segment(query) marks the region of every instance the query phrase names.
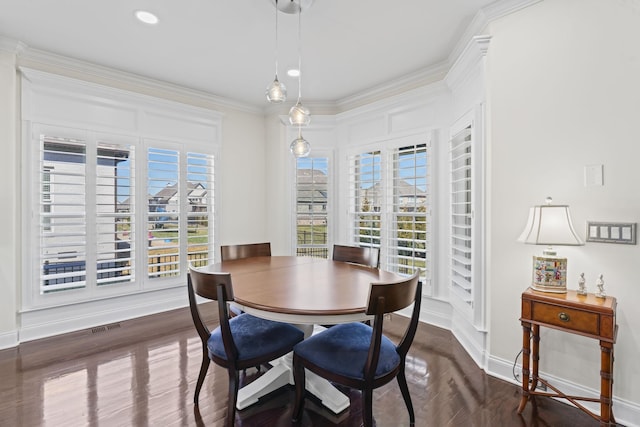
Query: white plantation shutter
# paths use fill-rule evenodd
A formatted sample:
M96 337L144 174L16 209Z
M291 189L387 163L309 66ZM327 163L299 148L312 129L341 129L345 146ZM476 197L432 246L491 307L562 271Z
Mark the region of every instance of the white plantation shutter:
M187 262L210 263L214 246L214 155L220 148L222 115L211 110L153 98L26 68L21 68L23 173L24 218L22 256L24 260L21 303L26 317L37 315L31 309L79 304L115 297L125 297L114 304L122 304L124 312L139 304L139 297L127 297L155 290L169 296L169 288L184 287ZM64 309L44 315L53 320L73 311Z
M132 201L135 197L134 150L133 146L99 142L97 150L96 181L96 225L97 247L97 285L105 285L133 281L135 277L135 242L134 238L136 231Z
M472 149L471 126L468 126L452 137L450 145L451 193L451 256L450 260L451 270L451 285L453 294L471 306L473 301L472 259Z
M40 160L39 165L41 189L39 210L40 248L40 294L65 290L81 288L86 287L86 236L87 232L86 213L86 180L87 168L86 143L82 140L40 134L39 139Z
M212 262L214 198L214 155L183 150L184 144L163 143L163 148L146 147L136 138L117 137L71 129L36 125L34 131L38 145L37 180L35 188L40 189L33 198L36 203L38 223L37 235L38 265L33 271L39 274L39 295L55 294L59 296L66 291L86 289L89 296L97 289L114 288L114 292L122 293L124 284L134 291L144 287L139 280L177 277L187 259L198 267ZM146 179L138 179L135 167L146 160ZM139 266L146 263L147 273L139 277ZM138 151L146 154L143 159L135 159Z
M350 158L350 169L349 173L350 181L350 213L352 228L352 244L364 247L374 247L379 248L381 243L381 214L383 202L382 173L382 156L380 151L372 151L355 155Z
M426 144L420 144L391 149L389 165L392 175L391 190L392 196L387 210L392 214L388 222L387 264L386 268L399 273L411 275L418 267L421 271L421 279L426 285L430 267L429 261L430 257L429 246L431 235L429 220L430 200L430 186L428 149Z
M420 269L425 294L431 294L431 244L430 215L431 211L430 188L430 143L409 143L415 141L425 141L422 136L412 136L401 141L393 140L382 145L379 150L373 150L353 155L349 159L351 235L351 244L381 248L381 268L406 275L412 274L416 269Z
M150 229L148 239L149 246L147 255L148 271L148 278L157 278L175 276L180 274L180 241L181 235L179 226L181 189L179 184L180 176L180 151L171 149L149 147L147 151L147 193L149 198L148 207L148 221Z
M188 208L187 217L187 249L189 262L198 267L205 266L214 260L209 248L213 241L213 230L209 218L213 218L214 194L214 159L213 155L187 152L187 204Z

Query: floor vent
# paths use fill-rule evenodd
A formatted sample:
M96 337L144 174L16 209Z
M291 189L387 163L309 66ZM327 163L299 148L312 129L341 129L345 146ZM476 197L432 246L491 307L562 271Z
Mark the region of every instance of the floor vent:
M115 324L110 324L105 326L101 326L95 327L91 329L92 334L101 333L111 331L115 329L119 329L122 325L119 323L113 323Z

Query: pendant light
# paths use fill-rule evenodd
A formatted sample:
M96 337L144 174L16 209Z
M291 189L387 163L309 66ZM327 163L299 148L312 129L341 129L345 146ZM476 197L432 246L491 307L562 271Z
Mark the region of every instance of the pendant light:
M300 0L298 12L298 69L299 73L298 78L298 98L296 104L290 109L289 118L291 125L298 126L307 126L310 122L311 118L310 111L301 104L301 81L302 77L301 58L301 49L302 44L301 35L301 25L302 5Z
M276 55L275 64L275 78L273 82L268 86L265 93L268 101L272 103L281 103L285 101L287 95L286 86L278 80L278 0L275 0L275 9L276 17L275 21L276 35L275 39L276 41L276 47L275 51Z
M304 139L301 132L301 128L299 125L298 130L298 137L292 142L290 146L290 150L294 157L299 158L303 157L307 157L310 153L310 146L309 142Z

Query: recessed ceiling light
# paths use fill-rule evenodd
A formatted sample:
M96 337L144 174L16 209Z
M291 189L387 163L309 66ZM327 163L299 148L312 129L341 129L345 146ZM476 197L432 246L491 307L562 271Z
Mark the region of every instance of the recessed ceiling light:
M291 77L299 77L300 75L300 70L296 68L291 68L287 70L287 75Z
M136 18L140 21L146 24L154 25L158 23L159 21L158 17L154 14L150 12L142 10L139 10L135 12L135 14Z

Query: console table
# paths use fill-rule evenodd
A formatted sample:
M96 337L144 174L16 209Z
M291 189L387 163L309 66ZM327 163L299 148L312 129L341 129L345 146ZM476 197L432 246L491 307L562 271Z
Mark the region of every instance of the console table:
M564 294L544 293L528 288L522 295L521 323L523 328L522 397L517 412L521 414L530 399L535 406L535 396L563 398L601 422L601 427L615 424L612 408L613 366L614 361L613 352L617 334L616 313L616 299L612 297L598 298L594 294L580 295L571 290ZM601 390L600 399L567 395L538 376L540 341L540 326L556 329L564 332L581 335L599 340L601 351L601 364L600 368ZM580 403L580 401L600 402L600 415L591 411ZM545 385L551 392L537 390L538 383Z

